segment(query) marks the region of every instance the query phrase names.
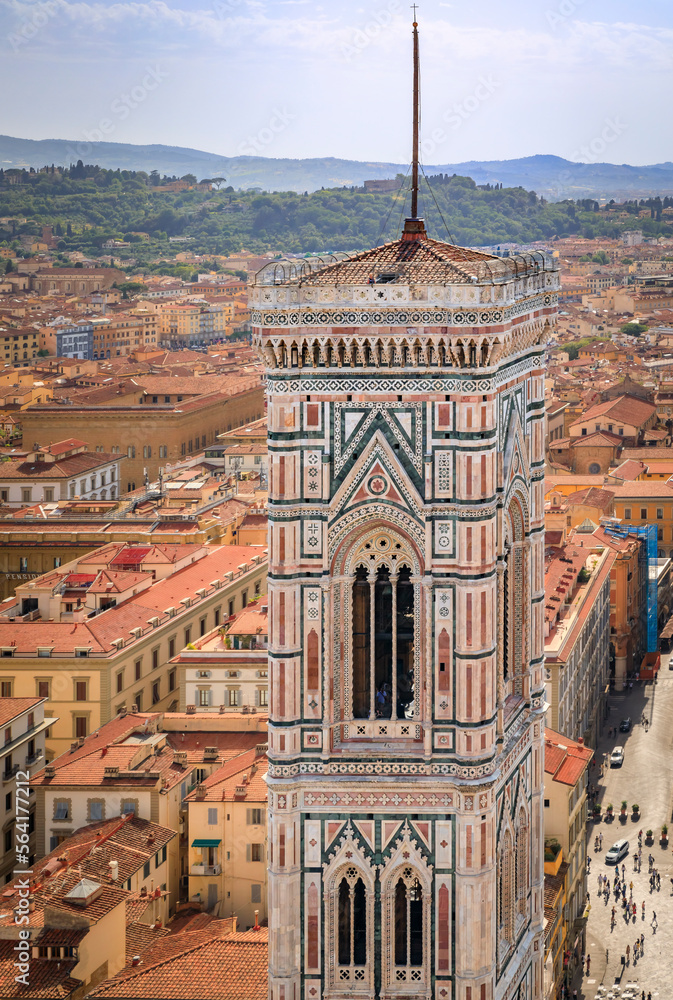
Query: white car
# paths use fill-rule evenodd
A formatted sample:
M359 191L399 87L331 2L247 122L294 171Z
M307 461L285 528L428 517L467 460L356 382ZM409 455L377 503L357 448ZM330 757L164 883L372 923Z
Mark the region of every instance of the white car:
M605 858L606 864L614 863L615 864L628 854L629 848L629 842L623 839L616 842L607 852Z
M610 767L617 767L623 765L624 755L624 750L622 746L618 746L614 748L610 757Z

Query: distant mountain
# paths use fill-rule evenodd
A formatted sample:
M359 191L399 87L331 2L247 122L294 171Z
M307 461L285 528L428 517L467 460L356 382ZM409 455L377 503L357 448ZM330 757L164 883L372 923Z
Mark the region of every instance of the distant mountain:
M388 178L407 171L407 164L374 161L362 162L331 157L304 159L277 159L253 156L222 157L203 151L167 145L145 145L60 139L30 140L0 135L0 167L6 169L14 167L38 168L46 164L67 165L80 159L110 169L157 170L162 174L182 176L192 172L199 179L223 175L235 189L259 188L270 191L314 191L322 187L361 186L365 180ZM620 199L673 194L673 162L642 166L574 162L552 155L537 155L512 160L476 161L425 166L426 174L455 173L472 177L477 184L501 183L505 186L521 186L551 200L570 198Z

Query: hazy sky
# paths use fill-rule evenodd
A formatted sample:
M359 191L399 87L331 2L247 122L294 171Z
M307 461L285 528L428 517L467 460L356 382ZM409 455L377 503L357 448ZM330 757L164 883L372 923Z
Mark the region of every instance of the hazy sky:
M82 0L0 0L0 37L4 83L1 130L6 134L29 138L106 139L111 141L189 146L224 155L255 153L275 157L335 156L363 160L408 161L410 152L411 12L406 0L155 0L145 2ZM671 97L673 90L673 0L470 0L420 2L424 159L429 164L552 153L575 160L643 164L673 160Z

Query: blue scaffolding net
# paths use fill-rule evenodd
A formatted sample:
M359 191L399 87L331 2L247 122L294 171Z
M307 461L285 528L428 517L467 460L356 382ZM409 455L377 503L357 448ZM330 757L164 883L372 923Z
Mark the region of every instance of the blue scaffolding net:
M603 524L606 534L622 539L632 535L642 539L645 543L647 564L647 605L646 609L647 629L647 652L656 652L658 648L658 574L657 551L657 529L655 525L646 525L636 526L617 523Z

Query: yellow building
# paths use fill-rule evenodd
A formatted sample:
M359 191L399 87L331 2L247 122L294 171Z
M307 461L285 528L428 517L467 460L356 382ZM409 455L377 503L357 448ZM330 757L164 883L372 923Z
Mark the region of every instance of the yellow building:
M139 711L176 709L178 702L177 672L168 662L195 637L205 634L266 589L266 553L262 548L234 546L176 546L111 544L19 587L15 596L0 604L0 696L46 697L45 715L59 716L51 728L47 748L50 759L83 738L133 703Z
M31 986L39 974L40 996L81 997L99 982L117 973L126 963L127 925L127 903L133 903L134 921L161 926L167 915L166 867L167 845L176 838L176 832L130 814L83 828L63 842L52 852L32 866L31 907L25 927L28 934L25 950L28 980ZM21 913L22 879L4 886L5 905L0 916L0 996L15 996L21 992L15 980L19 925L15 920L15 908Z
M556 1000L560 996L564 977L564 958L567 929L564 913L567 899L567 880L568 864L563 859L561 847L550 843L545 845L544 878L545 950L544 1000Z
M187 347L194 344L205 344L225 337L234 317L235 305L229 301L216 304L190 303L162 303L160 318L162 343L173 347L180 346Z
M593 754L581 741L576 741L547 727L545 733L544 822L545 856L545 872L558 876L562 862L567 862L567 905L564 910L566 926L562 934L571 950L566 970L568 984L585 950L585 930L588 913L586 902L587 889L586 856L587 793L587 770Z
M203 781L187 798L190 860L189 871L189 899L199 901L204 909L220 917L237 916L239 927L247 929L267 920L267 826L266 822L267 792L265 777L267 769L266 743L233 759Z

